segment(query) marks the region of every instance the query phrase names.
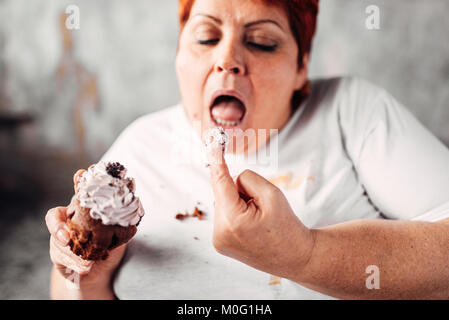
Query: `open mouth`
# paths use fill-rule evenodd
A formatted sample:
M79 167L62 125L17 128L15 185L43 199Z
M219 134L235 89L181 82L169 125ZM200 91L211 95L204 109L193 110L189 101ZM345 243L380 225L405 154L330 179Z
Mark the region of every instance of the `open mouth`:
M230 128L238 126L242 121L246 113L246 108L244 104L241 100L234 96L228 95L219 95L212 103L210 109L211 117L215 124L224 127Z

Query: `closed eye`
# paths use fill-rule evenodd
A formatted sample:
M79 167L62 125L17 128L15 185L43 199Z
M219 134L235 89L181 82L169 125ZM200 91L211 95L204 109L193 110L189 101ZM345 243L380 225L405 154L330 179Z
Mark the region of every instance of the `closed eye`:
M209 40L198 40L198 43L202 45L209 45L218 43L219 39L211 39Z
M264 45L253 42L247 42L248 45L255 48L263 51L272 52L276 50L277 46L278 45Z
M262 51L271 52L275 51L277 47L277 45L265 45L254 42L247 42L247 45L251 47ZM219 39L211 39L207 40L198 40L198 43L201 45L213 45L218 43L219 41Z

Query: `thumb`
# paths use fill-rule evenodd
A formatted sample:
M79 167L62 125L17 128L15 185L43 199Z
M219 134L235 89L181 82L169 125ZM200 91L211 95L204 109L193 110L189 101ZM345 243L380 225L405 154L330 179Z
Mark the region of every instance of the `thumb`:
M210 173L210 179L216 203L220 204L222 203L226 203L226 206L231 206L232 209L240 205L242 200L240 199L238 191L233 179L230 174L229 170L224 157L224 151L221 145L213 145L208 151L208 158Z
M279 190L276 186L258 174L250 170L246 170L241 174L240 174L236 180L236 183L238 191L239 192L254 200L255 204L259 206L264 199L269 199L270 195Z

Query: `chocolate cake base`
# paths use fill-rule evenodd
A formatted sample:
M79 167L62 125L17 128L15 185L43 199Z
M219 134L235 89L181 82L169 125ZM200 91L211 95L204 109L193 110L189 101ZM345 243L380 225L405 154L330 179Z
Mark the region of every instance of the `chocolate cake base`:
M119 225L106 225L102 224L101 220L93 219L89 213L90 209L81 207L79 201L74 197L67 211L68 217L66 223L70 230L70 247L72 252L86 260L103 260L107 258L109 250L117 247L129 241L134 236L137 231L137 225L133 226L123 227Z

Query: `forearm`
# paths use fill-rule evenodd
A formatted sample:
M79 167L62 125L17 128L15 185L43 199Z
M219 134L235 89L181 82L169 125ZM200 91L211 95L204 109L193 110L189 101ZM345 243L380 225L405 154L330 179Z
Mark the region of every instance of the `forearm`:
M314 245L311 255L305 267L301 270L292 272L290 279L310 288L335 297L349 299L426 299L430 298L445 299L449 298L449 225L436 223L378 220L360 220L341 224L321 229L312 230ZM366 283L367 278L371 276L366 271L368 266L374 266L378 268L380 289L368 289Z
M78 285L72 282L72 283L61 275L59 271L53 266L51 274L50 289L50 298L58 300L112 300L116 299L116 297L109 282L105 282L87 286L82 284Z

